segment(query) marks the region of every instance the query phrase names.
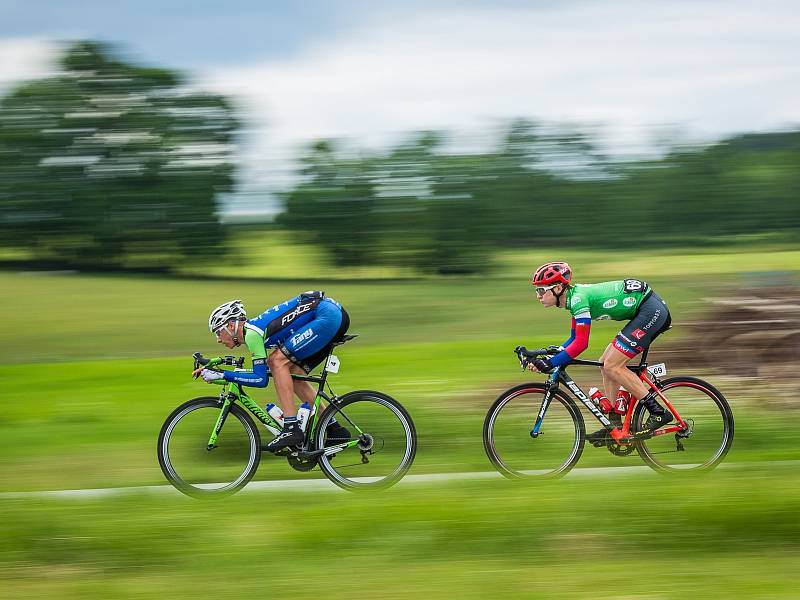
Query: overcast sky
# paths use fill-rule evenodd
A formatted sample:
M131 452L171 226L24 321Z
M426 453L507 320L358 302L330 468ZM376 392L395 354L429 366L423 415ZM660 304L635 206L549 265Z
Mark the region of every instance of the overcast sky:
M712 139L733 133L793 127L800 123L800 3L795 0L549 1L459 0L243 2L141 0L137 2L2 0L0 7L0 92L21 79L41 76L51 69L57 40L98 39L120 43L132 60L188 71L197 85L236 97L254 131L244 156L249 179L263 182L304 141L325 136L350 137L360 144L381 145L401 133L430 127L465 132L486 130L511 117L573 122L597 127L603 138L621 151L648 147L662 132L676 130L691 139Z

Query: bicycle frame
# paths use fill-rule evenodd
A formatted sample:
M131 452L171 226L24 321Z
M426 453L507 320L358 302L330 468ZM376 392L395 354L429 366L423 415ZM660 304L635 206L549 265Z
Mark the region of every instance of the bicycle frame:
M557 367L551 374L546 384L546 391L534 426L530 433L533 438L537 437L541 426L555 390L559 387L559 383L564 383L569 390L609 432L612 438L619 443L628 443L634 441L634 435L630 433L630 425L635 406L640 399L629 403L621 429L617 429L588 396L566 372L564 367ZM657 394L675 417L677 422L663 429L658 430L650 435L654 436L686 430L687 425L678 412L661 391L658 379L654 374L652 380L647 377L647 360L648 349L644 350L638 365L628 365L627 368L637 374L642 382ZM601 367L603 363L598 361L575 359L569 365L579 365Z
M260 422L271 429L282 431L283 427L268 413L261 408L258 403L248 396L241 384L226 381L220 394L220 399L222 403L219 416L209 438L208 449L214 448L220 432L230 411L231 404L238 400ZM292 374L292 379L317 384L317 390L314 402L305 431L303 450L307 450L311 445L313 432L317 423L320 405L323 399L335 407L337 397L331 390L331 396L325 393L324 388L327 382L327 369L328 359L319 376ZM325 454L329 455L358 445L360 439L355 439L320 449ZM364 432L343 413L339 412L361 436Z

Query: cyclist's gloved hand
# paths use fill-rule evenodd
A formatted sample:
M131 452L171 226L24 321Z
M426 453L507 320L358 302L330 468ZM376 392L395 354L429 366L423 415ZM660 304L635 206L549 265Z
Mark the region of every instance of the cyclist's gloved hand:
M222 372L209 369L203 369L200 374L205 382L210 383L216 380L224 378L224 373Z
M529 369L537 371L543 373L549 373L553 371L554 367L548 359L532 358L528 363Z

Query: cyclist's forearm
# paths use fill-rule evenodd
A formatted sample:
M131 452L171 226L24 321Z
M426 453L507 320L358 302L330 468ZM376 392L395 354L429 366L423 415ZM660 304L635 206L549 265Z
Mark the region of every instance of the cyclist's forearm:
M566 365L583 352L588 346L589 336L591 325L591 319L580 318L575 320L574 334L568 344L565 344L565 349L550 359L551 364L557 367Z
M224 380L230 382L238 383L245 386L260 387L262 388L268 386L269 374L266 363L266 359L253 359L253 371L224 371Z

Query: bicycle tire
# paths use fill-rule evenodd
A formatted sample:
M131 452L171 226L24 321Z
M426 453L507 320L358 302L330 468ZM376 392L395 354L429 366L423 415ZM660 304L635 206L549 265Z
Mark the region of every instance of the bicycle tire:
M350 491L387 488L395 484L405 475L412 465L416 454L417 442L416 430L411 416L399 402L384 393L368 390L360 390L347 393L331 403L322 413L314 433L315 448L325 448L326 429L332 418L336 417L339 423L350 430L353 440L357 434L356 425L366 434L364 444L339 452L332 456L322 455L319 459L320 470L336 485ZM398 458L390 458L389 451L394 452ZM368 448L370 437L373 445ZM352 465L350 460L359 460ZM365 457L368 462L361 462Z
M530 433L536 421L546 389L545 384L525 383L506 390L491 405L484 420L483 431L484 449L493 466L504 476L510 479L545 479L562 477L571 470L581 457L585 444L585 425L579 409L573 400L560 390L555 389L538 437L532 438ZM535 460L556 460L557 464L554 468L536 468ZM559 430L574 437L571 442L555 440L554 436ZM562 446L567 453L565 459L551 459L546 455L560 455ZM515 402L513 415L509 407L512 402L521 398L523 402ZM532 456L532 452L537 452L541 459ZM503 427L498 424L503 415Z
M220 497L235 493L245 486L253 477L259 465L261 456L259 431L244 409L236 404L231 405L226 421L220 433L220 446L229 452L222 452L223 464L232 450L236 455L236 462L240 456L247 455L240 473L230 482L223 485L213 481L215 474L210 467L205 474L203 465L195 466L193 462L201 463L203 458L209 458L218 448L208 451L207 442L222 405L218 397L199 397L181 404L167 417L158 436L157 451L159 464L167 480L182 493L195 498ZM208 415L204 412L197 425L191 424L187 426L188 450L186 454L193 457L186 465L176 466L177 454L183 454L183 449L171 448L172 441L184 445L183 439L177 442L176 429L190 415L195 418L199 415L191 413L209 408ZM243 428L242 433L232 428L234 422L240 423ZM230 445L224 446L223 441L231 441ZM197 436L197 447L193 444ZM182 456L177 463L184 462ZM235 473L238 466L230 470ZM195 430L188 430L193 425ZM204 456L202 450L209 454ZM191 479L187 473L192 473Z
M638 453L644 462L656 471L663 474L704 472L715 468L726 456L732 445L734 433L734 417L727 400L714 386L701 379L693 377L677 376L662 381L659 388L687 423L691 423L693 433L681 443L685 450L678 450L678 438L673 434L666 434L635 442ZM640 403L635 409L632 421L635 431L640 431L648 413ZM713 406L707 402L701 405L703 397L713 400ZM703 460L698 458L708 453L709 457ZM674 421L667 426L674 425Z

